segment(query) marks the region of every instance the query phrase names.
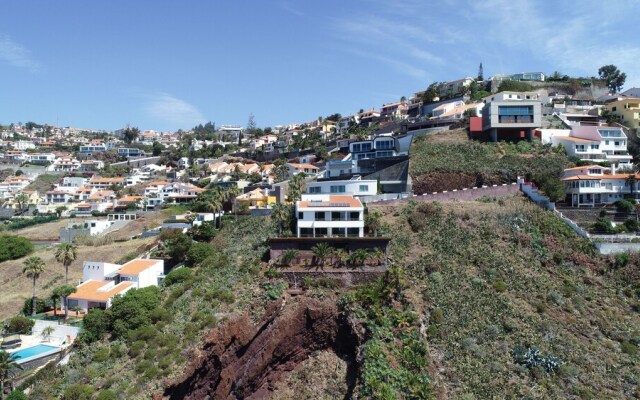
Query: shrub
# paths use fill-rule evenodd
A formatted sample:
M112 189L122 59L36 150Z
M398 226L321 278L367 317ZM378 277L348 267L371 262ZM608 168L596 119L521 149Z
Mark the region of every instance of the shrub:
M633 211L635 206L634 207L634 203L630 201L625 199L620 199L622 200L618 200L613 204L615 205L618 212L622 212L629 213Z
M209 257L214 255L215 251L213 247L207 243L194 243L189 249L186 255L186 265L191 267L199 264L203 261Z
M431 312L430 321L433 324L440 324L444 322L444 314L442 309L438 308L436 308Z
M110 390L102 390L98 395L96 399L97 400L117 400L118 398L117 394L114 391Z
M167 322L171 321L171 314L165 309L161 307L157 307L151 311L149 315L150 318L152 323L157 323L161 321Z
M108 331L109 321L109 316L106 311L99 309L91 309L83 320L83 329L80 334L80 339L86 343L97 341L102 339Z
M125 296L116 296L113 301L110 311L112 318L112 332L115 337L126 337L129 331L138 329L143 326L151 324L150 314L152 310L160 305L160 292L158 287L152 286L140 289L133 289L125 293Z
M640 226L636 220L634 219L629 218L624 222L624 226L626 227L629 232L636 232L639 230Z
M29 318L22 316L17 316L12 318L8 321L6 329L8 333L25 333L29 332L34 327L35 321Z
M93 356L93 361L98 363L106 361L109 357L109 349L107 348L102 348L94 353Z
M631 355L636 355L638 352L638 346L628 341L626 341L621 344L621 351L626 354Z
M541 368L548 373L551 373L557 371L561 364L559 358L552 356L544 356L538 348L532 347L516 346L512 352L513 357L516 364L522 365L530 369L537 368Z
M274 268L270 268L265 271L265 277L270 278L279 278L282 274Z
M615 233L615 229L612 225L611 221L604 217L598 217L596 220L595 224L593 225L592 229L597 232L608 233L610 234Z
M66 388L62 397L63 400L90 400L95 391L95 390L91 385L83 384L71 384Z
M183 282L189 279L192 275L192 270L185 268L179 268L171 271L167 275L164 280L165 286L170 286L177 283Z
M36 313L39 314L49 310L52 307L47 307L45 300L40 298L36 298ZM32 298L27 298L29 299L25 299L22 312L25 315L31 315L32 313Z
M9 394L6 398L6 400L27 400L27 396L26 395L23 391L19 390L15 390L9 393Z
M33 252L34 248L33 244L27 239L18 236L10 235L0 235L0 261L11 260L17 259L25 256Z
M141 353L144 348L145 348L146 344L144 341L136 341L138 342L134 342L130 347L128 353L130 357L135 358Z
M502 280L496 280L493 284L493 288L498 292L500 293L506 291L507 288L505 282Z

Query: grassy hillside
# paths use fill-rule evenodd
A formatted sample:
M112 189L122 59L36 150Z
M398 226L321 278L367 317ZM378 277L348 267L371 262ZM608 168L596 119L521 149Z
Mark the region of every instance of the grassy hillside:
M439 398L627 398L639 395L640 360L637 354L640 334L638 257L610 259L597 255L587 241L579 237L552 214L541 210L519 198L487 203L411 204L402 210L382 209L394 232L395 254L407 275L407 300L421 312L431 359L435 366L432 377ZM526 350L538 348L542 354L527 366L522 360Z
M393 264L384 280L349 290L315 288L307 292L308 297L337 302L343 329L349 329L360 338L349 344L357 357L349 361L329 351L318 352L273 383L274 398L290 398L294 392L306 398L336 398L347 393L348 370L356 374L354 398L411 399L563 398L574 399L626 398L638 396L640 325L640 256L609 258L597 255L589 242L577 236L555 216L517 197L486 202L409 203L404 207L374 206L383 213L384 228L392 237ZM226 225L211 244L217 251L182 281L161 288L158 306L147 317L151 323L77 349L70 364L55 374L45 370L30 396L36 399L58 397L73 390L107 393L134 400L162 392L168 381L181 375L189 361L210 350L202 347L202 338L212 330L230 333L221 321L245 312L258 321L268 300L279 298L283 288L261 274L259 259L266 250L265 240L272 231L267 219L247 217ZM282 318L297 302L289 298L274 318ZM216 359L202 365L216 366ZM206 375L200 383L207 386Z
M517 176L524 176L528 174L550 174L559 176L564 168L569 167L569 161L562 150L541 145L538 141L532 143L521 141L516 144L503 142L497 143L483 143L471 141L466 143L454 143L443 141L434 141L424 138L419 138L413 144L411 150L410 172L415 193L429 193L439 191L467 188L477 186L516 182Z

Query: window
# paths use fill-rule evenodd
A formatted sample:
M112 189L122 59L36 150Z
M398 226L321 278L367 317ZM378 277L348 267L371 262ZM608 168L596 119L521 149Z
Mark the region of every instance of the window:
M359 191L362 192L367 192L369 190L369 186L367 185L359 185Z
M343 185L336 185L330 187L330 192L333 193L345 193L345 186Z
M317 186L311 186L313 187L309 187L309 193L314 194L321 193L321 187ZM341 172L342 174L342 171Z
M598 129L598 132L602 137L607 138L620 138L624 137L624 135L620 129Z
M304 219L304 214L303 212L299 212L298 215L298 219L300 220Z
M327 236L328 232L328 229L326 228L316 228L315 231L315 235L318 236Z
M575 151L578 152L585 152L586 150L585 145L575 145Z
M599 145L597 144L591 144L590 148L595 150L599 149Z
M333 235L331 236L345 236L346 232L346 229L344 228L332 228L331 234Z
M359 212L350 212L349 215L349 219L353 221L355 220L355 221L359 220L360 214Z
M347 228L347 236L356 237L358 237L360 233L360 229L358 228Z
M344 217L342 213L340 212L331 212L331 220L334 221L339 221L343 219Z
M620 142L619 141L615 141L614 144L616 146L620 146Z
M605 143L605 145L609 145L610 143L610 141L606 140Z
M318 221L325 221L325 212L315 212L315 220Z
M612 106L612 112L615 112L617 109L618 108L614 106L613 108Z

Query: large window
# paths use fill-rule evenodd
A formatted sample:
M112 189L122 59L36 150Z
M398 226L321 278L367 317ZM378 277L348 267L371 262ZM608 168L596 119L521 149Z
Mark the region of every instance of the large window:
M394 147L394 141L392 140L383 140L385 141L380 141L376 142L376 149L379 150L393 149Z
M325 212L315 212L315 221L325 221Z
M369 186L367 185L359 185L359 191L362 192L367 192L369 190Z
M578 152L585 152L586 150L586 149L585 145L575 145L575 151Z
M334 185L330 186L330 192L333 193L345 193L346 189L345 190L345 185Z
M309 193L314 194L321 193L321 187L319 186L312 187L314 186L310 187L309 188Z
M624 136L621 130L619 129L598 129L598 131L602 137L607 138L623 138Z

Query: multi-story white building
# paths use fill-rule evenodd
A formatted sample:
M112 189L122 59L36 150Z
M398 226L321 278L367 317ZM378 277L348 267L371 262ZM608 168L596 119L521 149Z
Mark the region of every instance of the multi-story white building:
M28 154L28 160L30 163L39 164L45 164L53 162L56 158L55 154L51 153L31 153L33 154Z
M91 145L83 145L79 147L79 153L83 155L90 155L97 152L103 152L107 151L107 145L105 144L93 144Z
M626 197L631 197L636 199L640 198L640 174L616 173L615 167L608 168L597 165L589 165L566 169L562 180L565 184L566 201L573 207L579 207L583 206L592 207L600 205L609 204Z
M15 141L11 143L14 149L19 150L35 149L36 147L35 143L31 141L25 140L18 140L20 141Z
M303 194L301 200L296 202L297 233L297 237L364 237L364 208L360 200L352 196L340 195L317 195Z
M356 176L349 180L335 180L323 181L309 182L306 184L307 190L307 194L323 194L363 196L377 195L377 180L362 180L360 176Z
M605 161L617 164L620 168L633 168L632 157L629 153L627 146L628 142L627 137L622 128L618 127L602 126L573 126L568 135L555 135L551 136L551 143L554 145L560 145L564 147L568 156L594 162L601 162Z
M145 156L146 154L143 150L136 148L118 148L118 154L119 156L128 157L138 157Z

